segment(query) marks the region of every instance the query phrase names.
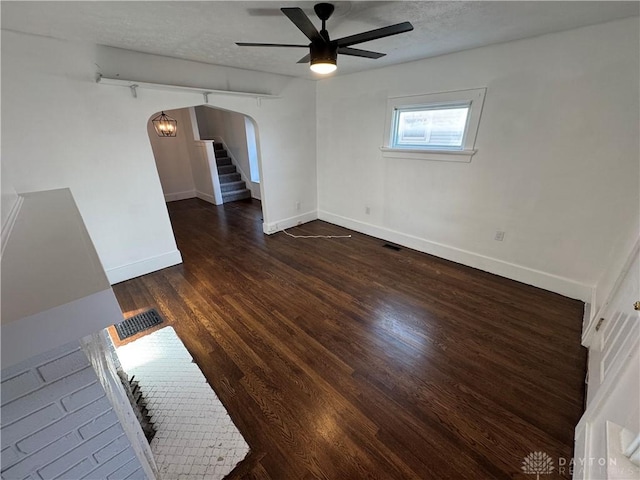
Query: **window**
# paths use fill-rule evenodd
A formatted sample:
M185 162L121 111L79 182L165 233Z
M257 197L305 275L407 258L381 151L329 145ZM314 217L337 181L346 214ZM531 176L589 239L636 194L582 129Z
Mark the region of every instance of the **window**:
M254 124L252 120L246 116L244 117L245 125L245 129L249 162L249 166L251 181L254 183L260 183L260 175L258 161L257 144Z
M395 120L393 136L393 147L424 148L461 149L469 111L471 105L459 106L448 106L400 108L395 110Z
M383 155L387 157L414 158L432 160L469 162L475 152L474 145L486 89L469 90L407 97L394 97L389 99L384 147L382 147Z

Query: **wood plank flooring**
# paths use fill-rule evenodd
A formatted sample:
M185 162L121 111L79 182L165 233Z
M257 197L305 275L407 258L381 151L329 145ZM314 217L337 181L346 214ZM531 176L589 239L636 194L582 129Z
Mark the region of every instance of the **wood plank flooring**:
M263 236L260 202L237 202L218 207L193 198L167 205L184 263L113 287L126 317L154 306L177 331L253 451L229 478L278 479L533 479L521 470L523 458L532 451L544 451L554 459L572 457L573 431L583 410L586 351L579 345L583 303L405 248L397 252L383 247L383 241L319 221L290 230L302 235L353 235L347 239L294 239L282 233ZM556 470L544 479L571 477Z

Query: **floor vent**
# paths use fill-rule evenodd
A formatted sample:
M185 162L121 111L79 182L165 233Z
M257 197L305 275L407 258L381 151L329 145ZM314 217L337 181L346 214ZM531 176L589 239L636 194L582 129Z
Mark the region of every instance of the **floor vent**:
M121 341L149 328L156 326L163 322L162 318L155 309L150 309L115 325L115 328Z
M401 249L402 248L398 246L393 244L387 243L386 243L382 246L385 248L390 249L396 251L400 251Z

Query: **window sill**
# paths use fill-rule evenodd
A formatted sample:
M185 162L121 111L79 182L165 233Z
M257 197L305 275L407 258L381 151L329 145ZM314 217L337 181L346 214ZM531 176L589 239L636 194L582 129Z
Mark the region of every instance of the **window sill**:
M453 151L449 150L436 150L398 149L396 148L380 147L383 157L390 158L398 158L422 160L437 161L470 163L472 157L476 152L476 150L457 150Z

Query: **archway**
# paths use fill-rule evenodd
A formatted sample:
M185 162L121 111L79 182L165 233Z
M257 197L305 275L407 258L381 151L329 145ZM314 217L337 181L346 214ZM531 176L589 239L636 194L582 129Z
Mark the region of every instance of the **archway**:
M262 177L259 142L259 131L255 120L244 114L205 105L168 110L164 112L178 121L178 126L175 138L158 136L151 121L157 114L152 115L148 121L147 130L166 203L191 198L198 198L216 205L247 199L260 200L264 219L264 187L260 181Z

